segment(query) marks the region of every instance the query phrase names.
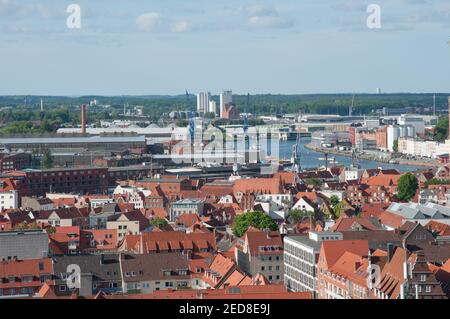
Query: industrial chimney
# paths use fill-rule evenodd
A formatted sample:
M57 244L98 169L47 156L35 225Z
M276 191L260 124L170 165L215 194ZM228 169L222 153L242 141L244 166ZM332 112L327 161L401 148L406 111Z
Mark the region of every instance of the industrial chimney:
M84 104L82 105L81 106L81 132L82 134L86 134L86 105Z

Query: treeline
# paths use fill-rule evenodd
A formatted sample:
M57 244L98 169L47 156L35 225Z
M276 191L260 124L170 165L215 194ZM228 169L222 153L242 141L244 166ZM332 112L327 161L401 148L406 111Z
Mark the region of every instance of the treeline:
M75 125L80 123L79 105L95 100L97 101L97 106L89 107L88 122L95 123L101 120L117 119L123 112L124 104L130 105L128 109L132 109L136 106L143 106L144 115L155 121L159 120L164 115L173 111L196 110L196 97L192 95L180 95L176 96L122 96L110 97L94 96L72 97L42 97L44 102L44 112L40 112L41 96L0 96L0 125L6 125L13 122L30 121L47 122L50 128L66 123ZM241 112L253 113L257 115L294 114L304 113L335 114L347 115L353 98L352 94L285 95L284 95L261 94L248 97L244 95L234 95L233 99ZM363 94L355 96L353 114L357 115L370 114L376 110L384 107L394 109L411 107L419 110L432 108L432 94ZM447 108L447 98L449 94L438 94L436 101L438 109ZM218 104L219 96L212 96Z

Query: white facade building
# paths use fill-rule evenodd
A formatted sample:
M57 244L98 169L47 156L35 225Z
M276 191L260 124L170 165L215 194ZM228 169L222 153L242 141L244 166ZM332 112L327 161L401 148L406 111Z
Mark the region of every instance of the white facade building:
M233 102L232 92L231 90L229 91L225 91L220 94L220 117L222 117L223 111L225 107L225 105Z
M215 101L213 100L212 99L209 103L209 107L208 112L212 113L217 114L217 105Z
M9 209L17 209L18 207L18 202L19 198L18 193L17 191L8 191L6 192L0 192L0 211L6 210Z
M398 127L396 126L392 126L392 125L387 127L387 149L391 152L393 152L393 146L395 141L398 140L400 132Z
M334 232L309 232L309 236L288 236L284 238L284 282L288 290L294 292L311 292L317 294L317 278L318 272L317 265L322 242L326 240L343 240L343 237L342 233Z
M398 119L398 124L401 126L410 126L414 127L414 129L415 133L419 134L423 134L425 131L425 122L423 118L422 117L407 115L401 115Z
M399 138L399 152L407 155L424 157L431 158L435 158L440 155L446 154L450 154L450 140L448 140L444 143L440 143L431 141L423 141L411 138Z
M211 97L211 94L208 92L202 92L198 94L197 95L197 111L200 112L206 113L209 109Z

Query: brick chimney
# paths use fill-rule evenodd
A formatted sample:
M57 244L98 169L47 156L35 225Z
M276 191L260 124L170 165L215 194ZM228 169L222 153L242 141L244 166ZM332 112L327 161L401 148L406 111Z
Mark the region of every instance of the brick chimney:
M82 105L81 106L81 132L82 134L86 134L86 105L84 104Z

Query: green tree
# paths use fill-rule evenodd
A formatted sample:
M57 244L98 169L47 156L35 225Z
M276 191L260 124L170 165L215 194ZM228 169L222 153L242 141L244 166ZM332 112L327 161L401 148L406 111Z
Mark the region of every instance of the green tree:
M336 218L340 218L344 212L345 213L348 210L353 209L353 208L347 201L343 200L344 201L341 201L333 207L333 213Z
M48 169L53 167L53 158L50 151L48 149L44 154L41 160L41 167L45 169Z
M393 150L396 154L398 152L399 148L399 141L397 138L393 143Z
M254 227L258 229L264 229L277 230L278 226L276 222L269 216L263 212L257 211L245 213L235 218L234 223L232 227L233 232L237 237L241 237L245 234L249 227Z
M399 178L398 185L398 198L403 201L410 201L415 195L419 186L419 184L417 178L413 174L409 173L403 175Z
M445 117L440 117L438 122L435 128L434 135L434 140L439 142L443 142L448 136L448 134L449 120L447 116L443 116Z
M334 195L330 197L330 202L333 207L334 207L339 204L340 201L338 196Z
M309 217L313 215L313 213L305 210L293 210L289 212L289 214L288 218L292 220L294 223L298 223L302 221L305 217Z
M168 221L166 219L157 217L151 220L150 224L155 227L162 228L166 227L168 225Z

